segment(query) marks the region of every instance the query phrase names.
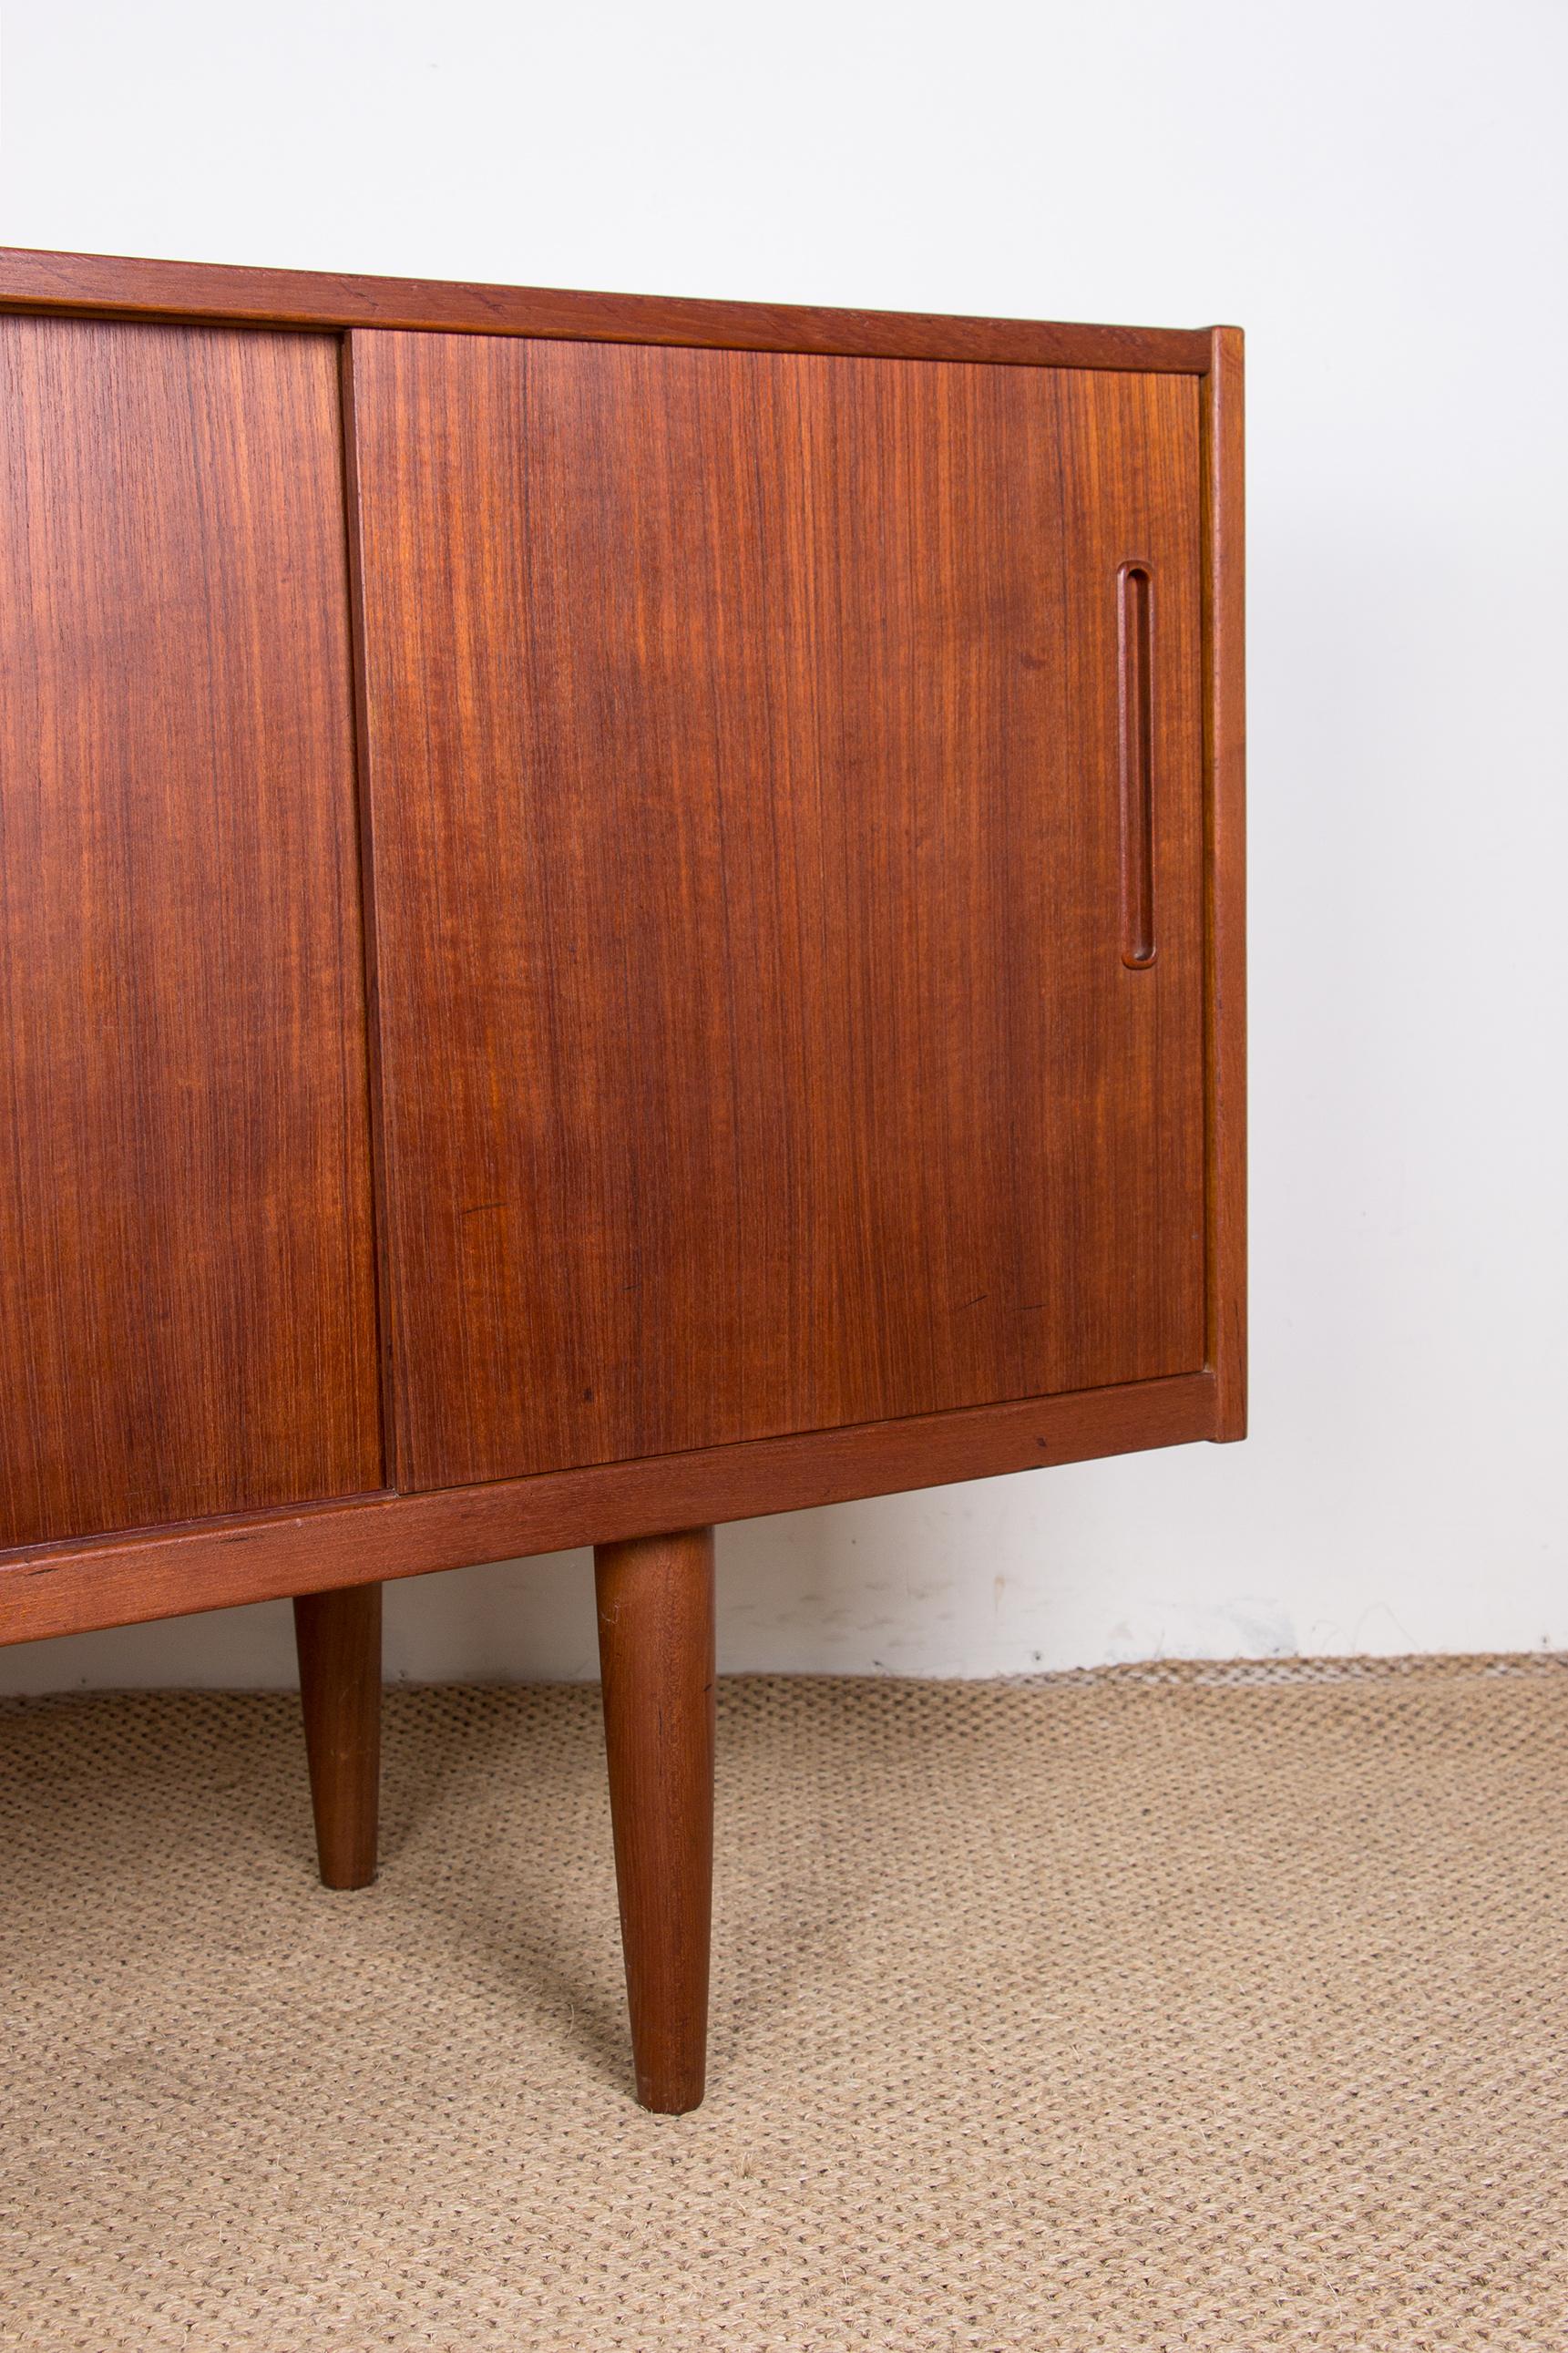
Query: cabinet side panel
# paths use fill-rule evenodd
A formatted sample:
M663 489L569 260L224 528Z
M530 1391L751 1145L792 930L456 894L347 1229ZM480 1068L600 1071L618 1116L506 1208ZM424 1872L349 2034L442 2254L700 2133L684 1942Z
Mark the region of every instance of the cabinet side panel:
M15 316L0 320L0 1543L10 1545L365 1491L381 1484L353 744L336 338Z
M1245 609L1243 337L1237 328L1215 329L1211 370L1205 383L1205 426L1208 650L1208 1007L1209 1163L1208 1175L1208 1358L1216 1374L1216 1440L1239 1440L1246 1435L1247 1387L1247 1214L1246 1071Z

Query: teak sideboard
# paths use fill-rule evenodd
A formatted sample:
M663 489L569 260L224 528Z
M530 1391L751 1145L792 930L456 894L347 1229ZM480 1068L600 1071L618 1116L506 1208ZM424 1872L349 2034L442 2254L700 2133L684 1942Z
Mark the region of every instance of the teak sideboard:
M1240 335L773 308L13 252L0 256L0 1641L293 1596L322 1876L358 1886L374 1873L382 1579L594 1544L615 1839L638 2095L678 2111L702 2095L710 1873L714 1522L1243 1431L1244 1409L1242 494Z

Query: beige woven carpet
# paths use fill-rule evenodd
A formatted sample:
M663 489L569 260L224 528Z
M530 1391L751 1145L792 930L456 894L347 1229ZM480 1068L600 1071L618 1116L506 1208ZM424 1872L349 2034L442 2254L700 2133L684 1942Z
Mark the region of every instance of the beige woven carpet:
M295 1704L276 1696L135 1695L9 1704L0 1714L4 2132L0 2138L0 2344L9 2348L315 2353L317 2348L1541 2348L1568 2347L1568 1663L1550 1660L1128 1670L1017 1685L765 1679L723 1686L713 2052L709 2105L689 2119L649 2119L630 2102L595 1692L579 1687L389 1692L384 1877L371 1894L332 1896L313 1883Z

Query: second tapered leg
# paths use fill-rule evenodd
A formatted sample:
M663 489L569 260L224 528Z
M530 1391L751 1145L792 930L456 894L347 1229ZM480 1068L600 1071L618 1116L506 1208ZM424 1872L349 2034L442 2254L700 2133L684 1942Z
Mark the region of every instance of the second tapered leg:
M321 1881L331 1889L355 1889L370 1884L376 1872L380 1756L382 1587L374 1583L296 1597L294 1609L304 1726Z
M708 1528L595 1547L595 1577L604 1709L617 1881L637 2097L650 2110L678 2114L699 2105L704 2091L712 1870L715 1662L713 1536Z

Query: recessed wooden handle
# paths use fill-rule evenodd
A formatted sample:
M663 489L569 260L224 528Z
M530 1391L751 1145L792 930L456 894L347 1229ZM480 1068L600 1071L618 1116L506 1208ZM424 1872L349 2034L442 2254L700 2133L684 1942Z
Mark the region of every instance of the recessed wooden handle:
M1152 654L1152 585L1147 565L1129 561L1119 570L1120 749L1121 858L1122 963L1132 969L1148 967L1154 960Z

